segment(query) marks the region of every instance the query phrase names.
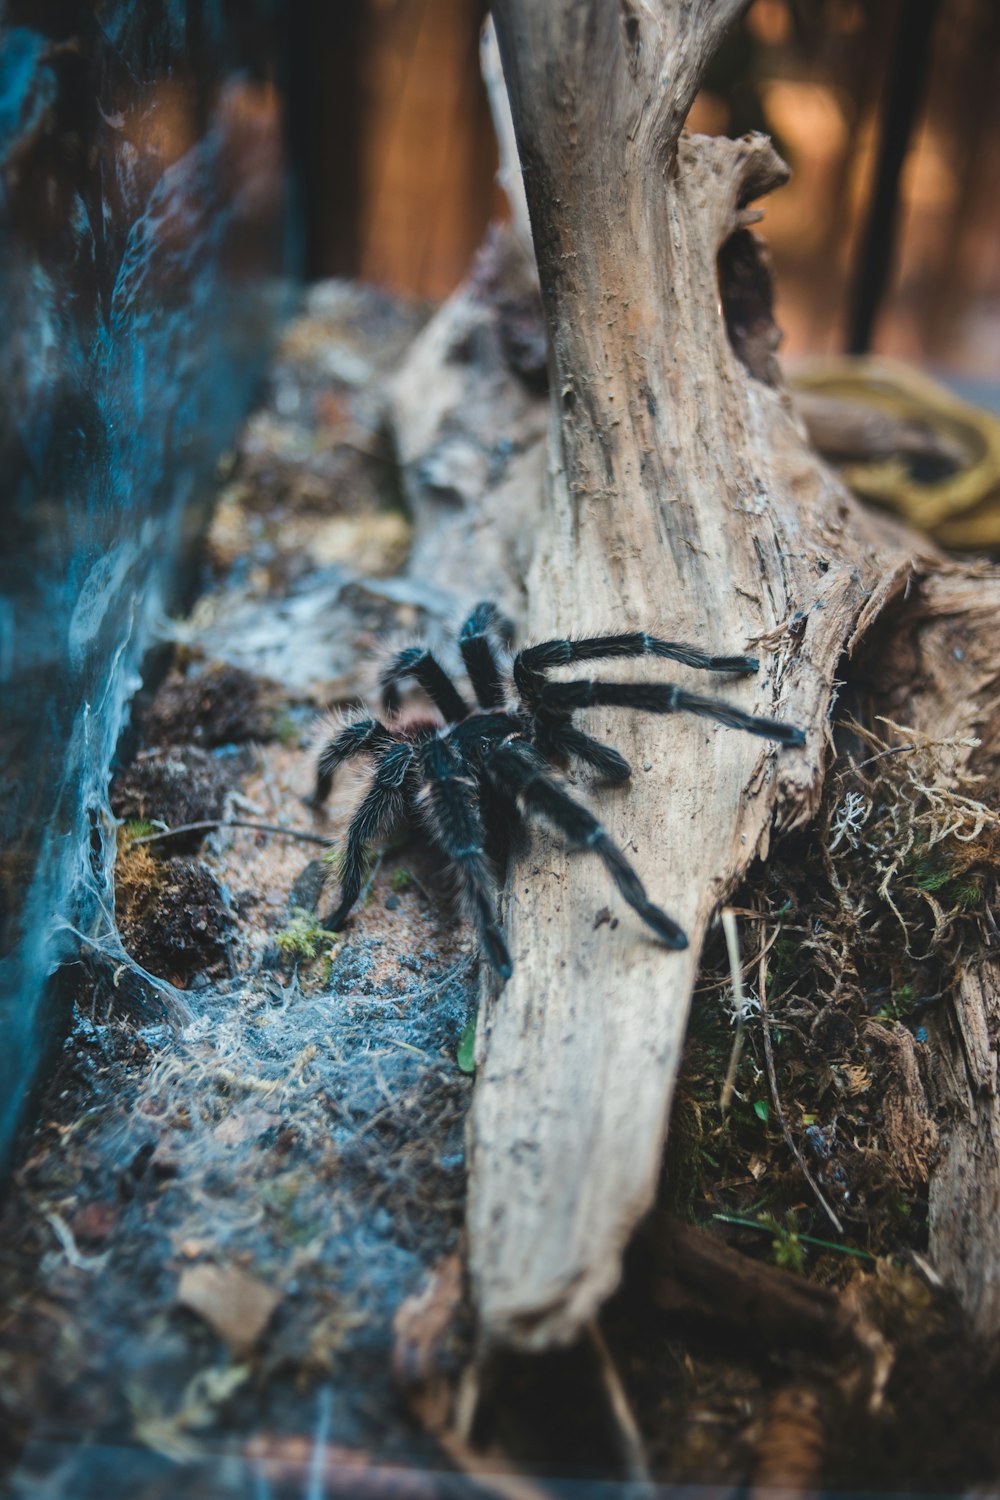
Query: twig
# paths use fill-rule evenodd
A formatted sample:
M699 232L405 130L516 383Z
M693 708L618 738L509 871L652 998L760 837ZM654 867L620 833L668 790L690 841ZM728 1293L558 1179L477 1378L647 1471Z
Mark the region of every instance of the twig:
M319 1394L317 1408L317 1418L315 1432L308 1470L306 1500L322 1500L326 1492L325 1475L325 1458L329 1437L332 1406L330 1388L324 1385Z
M144 845L169 839L189 833L227 828L240 828L288 836L303 841L329 847L332 841L328 837L285 826L241 819L218 819L195 822L178 826L163 831L137 837L131 840L133 845Z
M384 852L381 848L377 853L367 878L357 898L357 906L363 909L370 896L383 861Z
M766 994L766 980L767 974L766 955L762 954L759 965L759 996L765 1056L770 1089L776 1115L785 1140L806 1180L837 1233L843 1236L845 1232L839 1219L812 1175L790 1131L779 1096L771 1036Z
M644 1488L650 1484L650 1473L643 1440L617 1368L596 1321L592 1320L586 1329L597 1359L601 1380L616 1430L621 1455L629 1481Z
M730 971L736 1011L736 1029L727 1072L720 1095L720 1109L724 1116L728 1112L735 1086L735 1082L742 1053L745 1033L744 995L738 935L734 910L727 907L720 913L730 964Z
M79 1251L72 1231L59 1214L53 1211L45 1213L45 1217L56 1236L69 1264L76 1269L91 1271L97 1271L103 1268L109 1257L109 1252L93 1256L86 1255Z
M778 923L762 947L744 962L741 962L740 973L745 977L758 962L761 956L770 950L782 930L782 925ZM693 987L693 995L700 996L712 993L733 982L730 974L720 979L716 979ZM771 920L771 913L739 908L729 908L735 917L742 917L761 922Z
M460 974L474 964L477 959L477 955L473 953L458 961L455 965L425 987L411 994L400 997L410 1003L418 1001L422 1002L434 997L449 983Z

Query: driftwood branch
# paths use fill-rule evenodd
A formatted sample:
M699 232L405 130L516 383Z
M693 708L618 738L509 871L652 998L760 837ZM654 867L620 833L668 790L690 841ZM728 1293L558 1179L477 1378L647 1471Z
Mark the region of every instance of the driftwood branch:
M550 351L547 484L541 493L543 404L504 362L501 310L532 295L519 232L494 243L467 284L429 327L397 381L394 417L421 537L418 566L472 599L496 591L536 636L641 627L731 653L753 644L763 663L758 678L725 684L725 693L747 710L788 718L808 729L808 748L776 756L766 744L695 720L629 720L623 713L591 712L587 728L624 750L635 770L628 789L580 788L660 903L687 928L690 950L669 955L614 900L602 867L538 832L509 879L505 910L516 967L510 984L483 997L470 1140L469 1262L484 1341L540 1349L575 1337L619 1280L622 1247L653 1198L698 956L708 921L756 855L765 856L773 830L808 821L821 796L833 682L890 605L907 640L913 608L934 597L927 651L955 650L944 632L970 629L969 575L950 571L951 606L935 549L913 533L858 506L811 450L777 369L768 277L748 204L784 180L785 169L766 139L708 140L679 134L680 120L720 31L740 6L501 0L495 6L541 276ZM986 974L963 983L956 1026L945 1029L937 1105L949 1122L931 1191L932 1255L984 1329L1000 1327L1000 1260L992 1231L1000 1189L1000 1119L994 1045L998 985ZM886 709L901 723L947 718L967 732L988 715L985 666L972 699L940 663L932 676L939 698ZM512 462L436 487L431 478L464 450L512 453ZM995 628L1000 598L983 605ZM507 147L506 181L518 181ZM640 662L618 676L647 676Z
M472 1128L471 1265L486 1336L535 1348L572 1338L619 1279L621 1249L653 1194L699 949L713 911L756 854L766 852L773 822L798 823L816 806L834 666L886 578L905 565L906 550L864 517L807 448L775 370L766 277L745 222L747 204L785 179L785 168L764 137L733 141L678 137L679 122L717 37L716 7L633 7L513 0L494 9L534 233L550 345L551 435L549 484L527 583L528 617L537 635L606 626L659 629L724 652L764 644L761 676L728 685L728 695L748 710L788 718L809 729L809 748L777 758L762 742L690 721L628 722L621 713L593 713L588 727L621 747L636 769L631 792L587 794L660 903L682 922L692 941L687 953L667 954L623 911L617 924L594 924L610 897L604 870L539 835L509 882L507 918L516 973L484 1007Z

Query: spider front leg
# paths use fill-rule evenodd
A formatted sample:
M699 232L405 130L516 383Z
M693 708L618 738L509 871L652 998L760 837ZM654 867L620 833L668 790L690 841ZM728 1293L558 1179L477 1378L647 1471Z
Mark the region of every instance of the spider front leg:
M339 733L324 744L318 756L316 784L312 796L306 799L309 805L318 808L328 799L336 769L345 762L362 753L376 753L395 743L393 736L378 720L368 718L349 723Z
M545 682L538 699L540 708L566 712L588 707L611 706L662 714L689 712L791 747L802 747L805 743L805 731L784 722L753 715L723 701L690 693L672 683L609 683L586 679L561 683Z
M600 742L570 723L568 719L561 716L548 724L540 714L536 720L537 740L539 747L546 756L571 756L589 765L598 772L602 780L611 785L620 785L631 777L631 765L616 749Z
M493 752L486 762L486 770L502 791L514 798L522 809L536 813L557 828L573 844L591 850L599 856L625 900L669 948L682 949L687 946L687 936L677 923L649 900L639 876L592 813L568 794L549 774L545 759L525 741L509 741Z
M406 814L405 781L413 762L413 752L410 746L393 742L392 748L383 755L377 767L373 784L359 806L349 828L341 870L341 888L339 904L330 914L323 925L331 930L338 931L358 899L364 880L365 854L369 845L388 837Z
M521 650L514 659L513 672L517 690L531 702L545 681L545 674L553 668L579 662L608 658L630 658L653 656L670 659L701 670L724 673L750 673L759 671L759 659L745 655L712 655L692 646L664 640L643 632L629 632L582 638L545 641Z
M484 829L476 804L477 788L458 753L444 739L436 738L428 742L422 753L423 767L427 780L422 808L431 837L455 870L464 900L473 918L490 965L504 980L512 974L512 960L496 921L496 893L492 869L484 847Z
M410 676L417 681L448 722L460 721L468 716L470 709L450 678L430 651L420 646L406 648L395 655L381 674L380 683L384 705L387 712L397 714L400 704L399 683Z
M459 637L459 646L470 682L480 706L487 709L501 708L504 700L503 680L495 649L495 637L509 638L511 626L493 603L486 602L478 604L463 625Z

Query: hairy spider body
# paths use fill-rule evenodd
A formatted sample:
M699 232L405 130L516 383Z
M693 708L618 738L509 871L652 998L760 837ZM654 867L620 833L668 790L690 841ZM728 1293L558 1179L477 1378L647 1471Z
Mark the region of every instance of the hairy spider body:
M696 648L636 632L548 641L509 654L511 629L494 604L480 603L459 633L459 648L476 704L469 703L429 650L415 645L393 655L381 677L387 722L359 715L344 725L320 750L313 802L317 807L327 799L338 766L361 755L372 763L371 783L351 822L342 863L340 901L324 925L340 929L361 892L366 846L384 839L404 821L421 826L451 866L490 965L503 978L509 978L513 965L497 920L497 871L522 820L544 820L574 845L598 854L623 898L669 948L684 948L688 939L678 924L650 901L638 874L587 807L573 797L553 771L553 767L580 760L613 785L629 778L630 765L617 750L598 741L572 723L578 709L609 705L658 714L691 712L792 747L805 743L802 730L667 683L610 683L588 678L554 682L547 675L553 668L606 658L664 657L702 670L730 673L756 672L758 660L747 656L712 656ZM400 682L414 679L441 717L413 719L400 714Z

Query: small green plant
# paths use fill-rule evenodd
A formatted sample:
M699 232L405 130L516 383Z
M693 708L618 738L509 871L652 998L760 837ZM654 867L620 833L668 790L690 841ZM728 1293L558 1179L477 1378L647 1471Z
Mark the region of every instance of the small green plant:
M296 906L292 911L291 918L287 926L275 935L275 942L284 955L309 960L316 958L322 949L332 946L337 940L337 934L324 928L315 914Z
M913 865L913 876L915 883L919 889L928 893L935 893L947 885L953 877L952 869L933 858L923 858L915 861Z
M153 826L148 820L142 819L126 821L124 828L125 834L131 840L149 836L154 832Z
M413 876L410 870L400 867L393 874L391 878L390 883L392 890L397 893L402 893L409 889L413 882Z
M983 904L983 888L981 883L974 878L957 879L949 890L948 895L952 904L965 910L975 909Z
M877 1258L866 1250L829 1241L795 1231L797 1240L803 1245L809 1245L825 1250L874 1262ZM716 1212L712 1217L718 1221L773 1234L776 1225L782 1235L788 1232L777 1225L777 1220L771 1215L765 1214L758 1220Z
M465 1026L458 1045L456 1057L457 1066L461 1072L472 1075L475 1071L475 1045L477 1018L477 1014L473 1012Z
M914 987L912 983L907 982L892 990L890 998L880 1009L877 1013L877 1020L894 1021L906 1020L910 1013L914 999Z
M800 1274L805 1273L805 1251L800 1239L794 1211L790 1211L786 1214L784 1224L771 1214L762 1214L760 1224L773 1232L772 1248L776 1265L784 1269Z
M301 730L289 713L285 712L278 715L274 724L274 732L280 743L287 746L295 743Z

